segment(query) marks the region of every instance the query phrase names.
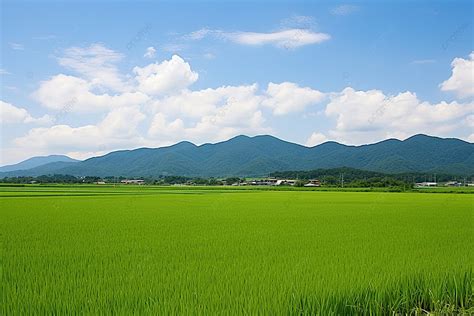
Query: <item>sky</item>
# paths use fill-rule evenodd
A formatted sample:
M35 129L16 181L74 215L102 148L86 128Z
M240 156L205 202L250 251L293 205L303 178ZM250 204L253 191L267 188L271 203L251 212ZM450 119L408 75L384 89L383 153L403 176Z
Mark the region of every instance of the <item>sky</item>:
M116 150L164 146L185 140L198 144L219 142L240 134L249 135L270 134L285 140L312 147L329 140L356 145L372 143L389 138L405 139L419 133L442 137L455 137L474 143L474 92L473 3L469 1L360 1L356 2L280 1L211 2L69 1L1 1L0 109L1 133L0 165L11 164L37 155L64 154L81 160Z

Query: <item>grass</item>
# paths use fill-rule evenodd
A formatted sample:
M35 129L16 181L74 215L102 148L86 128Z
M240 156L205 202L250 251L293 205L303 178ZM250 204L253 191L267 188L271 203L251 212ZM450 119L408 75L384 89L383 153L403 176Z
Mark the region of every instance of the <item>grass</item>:
M473 289L473 194L429 194L365 192L261 191L257 190L186 188L67 186L27 186L23 187L0 187L0 234L1 315L30 314L111 313L196 314L203 315L216 314L381 315L438 313L443 315L474 314Z

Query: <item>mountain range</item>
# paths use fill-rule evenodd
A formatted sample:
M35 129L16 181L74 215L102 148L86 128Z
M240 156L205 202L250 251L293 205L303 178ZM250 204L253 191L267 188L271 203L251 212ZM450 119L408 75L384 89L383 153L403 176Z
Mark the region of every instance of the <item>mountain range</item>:
M290 170L308 170L312 169L346 167L389 173L415 172L444 173L462 175L474 175L474 144L454 138L441 138L419 134L402 141L395 139L389 139L369 145L353 146L344 145L336 142L328 142L312 147L307 147L266 135L252 137L238 136L220 143L197 145L184 141L168 147L114 151L103 156L91 158L83 161L73 161L69 158L46 163L25 169L26 161L18 164L23 170L4 170L7 166L0 168L0 178L16 176L36 176L48 174L68 174L78 176L99 176L154 177L173 175L194 177L265 176L272 172ZM36 161L38 157L29 159Z

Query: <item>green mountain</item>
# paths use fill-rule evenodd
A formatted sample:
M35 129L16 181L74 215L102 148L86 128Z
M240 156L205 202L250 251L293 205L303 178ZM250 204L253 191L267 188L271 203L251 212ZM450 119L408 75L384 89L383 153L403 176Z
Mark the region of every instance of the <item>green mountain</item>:
M238 136L226 141L213 144L206 144L198 146L188 142L181 142L172 146L157 148L145 148L112 152L103 156L91 158L78 163L52 163L28 170L4 173L0 173L0 177L11 176L36 176L44 174L69 174L77 176L114 176L137 177L154 177L172 175L195 177L256 176L264 176L276 171L293 170L306 170L345 167L388 173L415 172L445 173L462 175L474 173L474 144L452 138L446 139L424 135L416 135L403 141L390 139L374 144L359 146L349 146L333 142L327 142L314 147L308 147L284 141L272 136L264 135L254 137Z
M51 163L60 162L65 162L72 163L80 161L63 155L50 155L48 156L41 156L33 157L13 165L8 165L0 167L0 172L6 172L31 169Z

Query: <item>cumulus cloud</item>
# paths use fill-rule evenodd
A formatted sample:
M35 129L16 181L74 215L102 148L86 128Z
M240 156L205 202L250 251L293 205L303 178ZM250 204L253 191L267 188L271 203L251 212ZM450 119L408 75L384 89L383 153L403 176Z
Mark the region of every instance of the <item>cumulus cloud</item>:
M44 124L48 124L52 123L52 119L49 115L45 115L41 117L37 118L32 117L27 110L23 108L19 108L9 103L0 100L0 122L3 124L28 123Z
M189 90L184 90L177 94L155 101L153 104L154 111L166 113L169 115L178 115L184 117L197 118L212 114L219 109L230 105L248 100L252 100L256 103L260 103L261 97L257 95L258 86L255 83L254 85L232 86L224 86L214 89L210 88L206 89L193 91Z
M153 118L150 127L148 131L148 135L154 138L168 139L170 137L175 140L178 136L183 134L184 128L184 122L179 118L171 122L168 121L166 115L162 113L157 113Z
M441 90L455 93L458 97L463 98L474 97L474 51L470 53L470 54L468 59L459 58L455 58L451 63L452 69L452 74L450 78L442 83L440 85Z
M129 105L139 105L144 103L150 98L142 92L126 92L121 94L111 95L106 93L98 94L92 92L93 84L86 80L81 78L59 74L48 80L42 82L37 90L32 96L44 106L50 109L63 112L96 112Z
M72 70L83 77L88 80L90 84L96 88L111 89L114 91L122 91L127 90L127 86L122 77L116 65L116 63L122 60L123 56L122 54L108 48L101 44L93 44L88 47L72 47L65 50L64 55L58 58L58 61L60 65Z
M308 45L321 43L330 39L330 35L325 33L316 32L309 29L297 28L290 29L286 29L273 32L245 32L241 31L237 32L227 32L219 30L203 29L193 32L185 37L196 41L208 36L212 36L219 39L228 40L238 44L251 46L272 45L280 48L293 49Z
M33 128L24 136L15 139L14 143L22 148L45 149L64 152L81 150L86 151L98 151L111 150L133 146L143 143L143 139L137 130L139 123L145 119L145 115L136 108L132 107L127 107L111 111L98 125L86 125L78 127L72 127L68 125L57 125L46 128Z
M120 80L123 76L119 74L117 69L112 63L121 59L121 55L96 43L87 48L72 48L66 50L66 56L59 59L60 64L68 68L76 69L79 76L60 74L54 76L48 80L41 82L39 88L33 93L33 97L45 107L54 110L64 112L97 112L130 105L141 105L147 102L153 97L169 94L176 93L186 88L198 79L198 74L191 70L190 65L177 55L173 55L170 60L166 60L160 63L153 63L143 67L137 67L133 69L134 78L124 82ZM96 88L99 86L113 88L106 91Z
M183 137L196 142L202 142L222 140L240 133L255 134L270 130L264 127L264 119L260 107L263 97L258 94L258 86L255 84L246 86L226 86L215 89L208 89L196 91L184 91L180 94L156 102L153 106L156 113L148 133L153 138ZM188 118L186 125L182 118Z
M334 129L329 131L330 136L340 141L354 144L378 141L389 137L404 138L419 133L423 133L448 136L457 129L461 128L460 123L465 117L474 111L474 103L461 104L457 102L441 102L433 104L419 100L413 92L405 92L394 95L386 95L380 90L357 91L352 88L347 88L340 92L332 94L325 111L327 116L335 119L336 124Z
M153 47L148 47L146 50L145 54L144 55L145 58L154 58L156 56L156 52L157 52L155 48Z
M273 83L269 83L266 92L266 97L262 104L265 106L270 107L275 115L283 115L294 112L302 112L307 106L321 102L325 96L323 92L306 87L302 87L290 82L284 82L279 84Z
M136 79L138 82L138 90L151 95L167 94L179 91L191 85L198 79L198 75L196 72L192 71L190 65L177 55L173 55L170 60L166 60L160 63L154 63L144 67L136 67L132 70L136 75Z

